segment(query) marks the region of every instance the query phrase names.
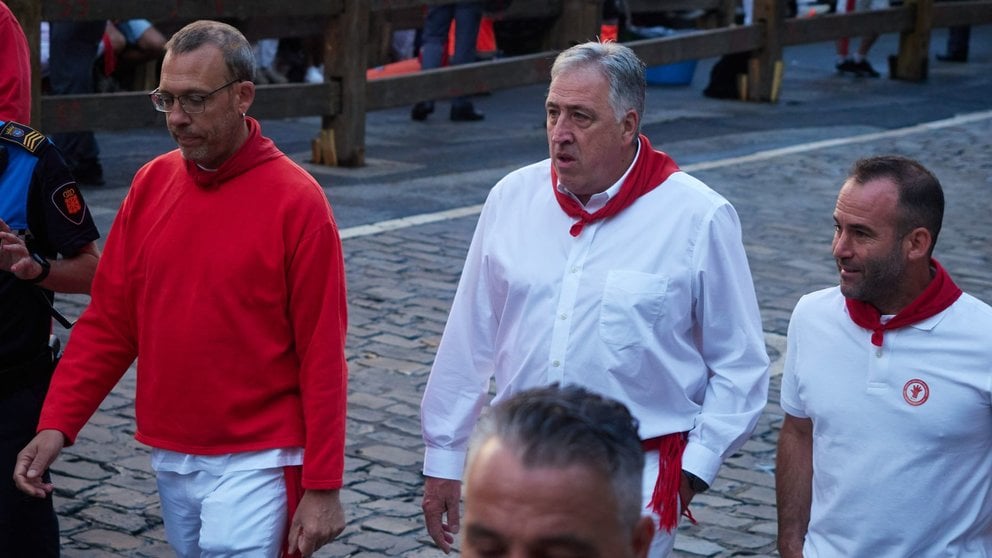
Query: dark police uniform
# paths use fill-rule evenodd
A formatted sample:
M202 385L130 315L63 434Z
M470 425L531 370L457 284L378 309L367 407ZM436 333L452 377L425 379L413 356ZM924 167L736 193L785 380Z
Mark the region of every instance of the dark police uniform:
M53 360L48 341L51 331L51 306L54 294L29 281L20 280L11 273L0 270L0 556L59 556L58 526L50 496L44 500L22 494L13 484L12 475L17 453L32 439L53 367ZM72 257L99 235L77 185L59 152L48 138L27 126L0 120L0 216L12 230L25 239L29 252L52 260L58 255Z

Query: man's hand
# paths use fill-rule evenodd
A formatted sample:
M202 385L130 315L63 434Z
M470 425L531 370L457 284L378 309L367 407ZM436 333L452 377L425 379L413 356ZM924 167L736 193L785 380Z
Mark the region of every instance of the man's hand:
M56 430L50 429L39 432L17 456L13 477L14 482L18 488L26 494L40 498L45 498L54 488L52 484L43 482L42 477L45 472L58 456L65 443L65 439L62 433Z
M446 554L450 552L451 545L454 541L454 534L458 534L460 523L459 507L461 491L461 481L431 477L426 477L422 507L425 521L428 532L439 548Z
M12 273L19 279L28 280L38 277L41 272L41 267L31 256L22 238L16 235L4 221L0 218L0 270Z
M345 515L339 497L339 490L306 490L298 506L290 527L288 542L288 550L290 554L298 551L305 557L310 556L321 547L332 540L345 529Z
M682 474L680 479L679 494L680 502L681 506L680 513L684 513L689 506L696 493L692 488L686 475Z

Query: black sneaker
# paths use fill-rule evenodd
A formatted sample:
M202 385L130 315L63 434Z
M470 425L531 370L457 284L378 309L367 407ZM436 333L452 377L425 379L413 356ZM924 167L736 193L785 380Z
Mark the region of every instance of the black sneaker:
M877 78L881 76L870 64L867 60L863 60L854 64L858 76L863 77L868 77Z
M841 74L850 73L855 75L859 75L858 65L853 59L848 58L836 64L837 72Z
M967 62L967 53L947 52L949 53L939 53L935 56L939 61L948 62L957 62L962 63Z
M422 101L415 104L411 111L411 119L415 121L425 121L429 115L434 112L434 101Z

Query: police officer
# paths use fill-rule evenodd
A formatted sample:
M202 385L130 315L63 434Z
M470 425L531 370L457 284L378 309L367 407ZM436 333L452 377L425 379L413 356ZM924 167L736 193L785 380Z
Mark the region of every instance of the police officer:
M52 323L54 291L72 293L88 293L99 256L96 240L99 235L79 189L60 153L47 137L27 126L0 119L0 471L6 472L0 479L0 556L59 556L59 532L51 498L39 499L26 496L15 488L12 478L17 452L34 437L38 418L55 362L55 356L49 345Z

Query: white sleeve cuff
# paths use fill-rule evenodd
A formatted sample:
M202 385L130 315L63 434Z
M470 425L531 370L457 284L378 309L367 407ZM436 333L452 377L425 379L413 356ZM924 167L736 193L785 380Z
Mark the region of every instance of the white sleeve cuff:
M700 478L709 485L712 485L716 478L719 469L722 463L719 455L714 453L700 444L694 443L690 440L686 446L682 459L682 468Z
M425 454L423 472L425 476L448 479L461 480L463 475L466 457L466 452L462 451L448 450L427 447Z

